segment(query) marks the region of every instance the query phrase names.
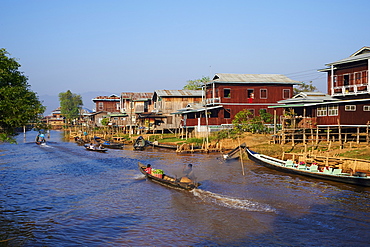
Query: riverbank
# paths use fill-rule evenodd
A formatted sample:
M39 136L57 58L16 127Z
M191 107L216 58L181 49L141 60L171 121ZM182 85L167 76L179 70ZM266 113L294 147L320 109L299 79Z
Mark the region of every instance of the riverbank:
M361 159L370 160L370 148L367 143L346 142L348 143L331 142L309 143L305 145L296 143L293 147L290 142L284 145L272 143L272 136L269 134L260 134L245 133L235 138L226 138L219 140L212 140L208 143L210 147L218 147L217 150L221 152L226 152L233 149L243 143L246 143L247 146L256 151L274 157L281 158L283 153L315 153L318 155L330 156L334 157L336 156L348 158ZM122 136L105 130L100 133L99 132L89 133L89 136L83 136L83 131L66 131L67 135L69 132L69 138L73 138L77 136L85 138L88 137L93 140L93 136L98 136L108 140L121 142L125 141L127 144L131 144L137 137L135 134L128 139L128 135ZM170 134L166 134L162 135L158 134L143 134L144 139L157 142L164 144L180 145L189 142L189 140L182 139Z

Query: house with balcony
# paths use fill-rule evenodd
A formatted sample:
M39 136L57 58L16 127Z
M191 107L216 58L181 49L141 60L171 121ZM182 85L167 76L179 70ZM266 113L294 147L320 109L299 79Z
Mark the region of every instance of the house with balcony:
M278 101L279 105L270 107L270 109L281 109L290 114L285 114L285 124L286 130L284 133L284 123L283 126L283 135L297 135L297 132L305 133L307 128L319 138L320 137L332 140L347 140L355 135L358 142L361 136L370 142L369 128L370 126L370 85L369 79L370 61L370 47L363 47L350 56L335 62L326 64L326 68L318 70L327 73L327 77L328 93L319 95L319 93L305 92L301 93L290 99Z
M49 116L45 116L43 119L43 122L50 125L53 130L60 130L63 128L64 122L64 118L61 114L61 110L59 106L57 109L53 110Z
M207 129L219 130L232 124L232 121L237 113L245 109L251 112L253 116L259 115L260 109L272 113L274 112L267 107L277 105L278 101L291 98L293 95L293 86L301 83L291 79L284 75L276 74L236 74L216 73L212 80L207 83L204 88L204 100L202 105L188 104L186 108L180 110L177 114L183 115L184 127L190 129L192 128L199 132L203 132ZM283 113L283 109L278 109L276 114L280 115Z
M319 70L319 71L327 73L328 94L339 99L351 99L368 98L370 91L369 75L370 65L370 47L363 47L348 57L335 62L330 63L326 64L326 68Z

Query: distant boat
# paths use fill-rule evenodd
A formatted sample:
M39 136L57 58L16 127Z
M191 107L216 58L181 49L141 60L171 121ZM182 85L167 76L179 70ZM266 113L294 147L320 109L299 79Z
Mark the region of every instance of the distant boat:
M225 154L223 154L223 159L226 160L230 160L239 159L240 155L240 154L244 152L246 148L246 143L244 143L240 145L229 152Z
M172 149L176 150L178 146L177 145L165 144L157 143L159 142L155 141L153 142L149 142L148 145L159 148Z
M141 136L139 136L135 141L133 145L134 149L137 150L142 150L149 144L148 141L147 141Z
M37 135L35 141L36 144L39 145L46 145L45 135L41 133Z
M86 150L90 151L101 152L106 152L107 150L107 149L97 146L93 145L95 146L90 146L89 144L85 144L84 146Z
M101 144L101 145L106 148L115 149L122 149L124 145L123 143L115 143L107 141L106 141Z
M283 172L300 175L312 177L320 179L328 180L350 184L358 185L363 186L370 186L370 178L365 173L359 172L355 173L352 175L346 173L342 173L342 169L337 168L321 171L319 171L318 166L314 164L307 166L304 164L296 164L291 160L286 161L275 158L252 151L247 148L246 149L249 159L264 166Z

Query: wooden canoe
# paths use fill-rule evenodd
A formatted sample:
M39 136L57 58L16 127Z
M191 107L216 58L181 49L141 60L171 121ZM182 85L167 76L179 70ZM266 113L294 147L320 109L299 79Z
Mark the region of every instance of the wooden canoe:
M108 149L96 147L92 148L91 149L90 145L87 144L84 146L86 150L90 151L101 152L106 152L107 150Z
M319 171L317 165L313 165L309 166L296 164L290 160L286 161L275 158L252 151L246 147L246 149L249 159L266 167L274 169L283 172L311 177L325 180L329 180L339 182L363 186L370 186L370 178L365 175L360 173L356 173L352 175L346 173L342 173L340 169L325 170L324 172Z
M145 170L148 167L140 162L138 162L138 166L141 173L145 175L146 177L152 181L160 184L166 186L173 188L184 190L191 190L196 188L201 185L200 184L195 182L180 182L179 179L169 176L164 174L162 178L154 176L154 175L146 173Z

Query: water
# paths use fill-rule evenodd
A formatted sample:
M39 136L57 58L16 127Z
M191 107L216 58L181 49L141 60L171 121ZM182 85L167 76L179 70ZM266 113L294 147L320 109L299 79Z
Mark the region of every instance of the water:
M219 159L220 154L177 154L171 151L150 148L145 151L133 151L131 145L122 150L110 150L106 153L90 152L72 142L63 141L61 132L53 131L47 146L39 146L33 143L36 133L28 132L25 141L22 135L18 136L18 145L0 144L0 246L370 246L370 189L366 188L290 175L270 170L252 162L244 162L245 176L242 175L242 166L238 161L225 163ZM146 180L137 167L137 161L151 164L155 168L159 168L172 175L179 174L184 164L192 163L201 186L191 192L172 189Z

